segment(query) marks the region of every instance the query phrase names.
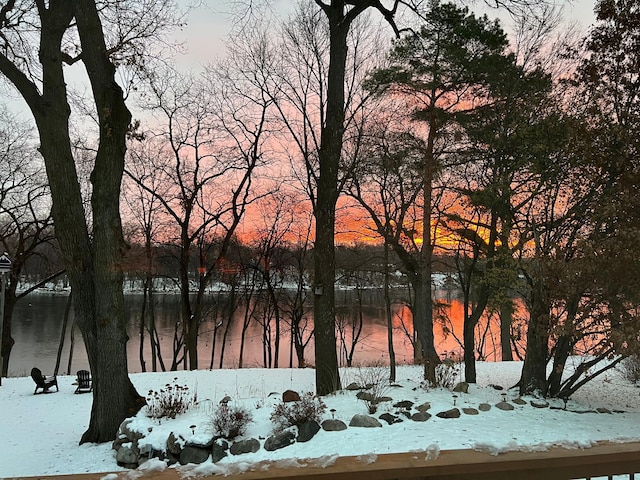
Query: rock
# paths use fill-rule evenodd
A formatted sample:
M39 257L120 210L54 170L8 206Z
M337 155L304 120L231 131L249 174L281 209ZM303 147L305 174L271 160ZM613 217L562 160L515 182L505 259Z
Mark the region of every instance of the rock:
M260 442L256 439L252 438L250 439L237 441L232 444L229 450L232 455L237 455L249 453L253 453L257 452L260 448Z
M509 411L514 410L514 406L505 401L502 401L496 404L496 408L497 408L504 411Z
M347 426L343 421L335 419L328 419L323 421L321 425L323 430L328 431L341 431L347 429Z
M375 402L376 398L372 393L364 391L361 391L356 394L356 398L367 402Z
M493 384L489 384L488 386L496 390L501 391L505 388L499 385Z
M425 411L420 411L416 413L412 415L411 415L410 419L416 422L424 422L431 418L431 414Z
M605 414L612 414L611 410L608 409L603 407L598 407L600 408L596 408L596 410L598 413Z
M460 382L454 387L453 392L468 394L469 384L466 382Z
M523 399L519 397L512 400L513 402L514 403L518 405L527 405L527 402Z
M189 464L200 464L204 462L208 459L210 454L209 450L194 446L185 446L180 454L179 460L180 464L184 465Z
M130 426L133 422L133 418L129 418L124 420L121 424L119 428L119 434L125 435L130 441L135 441L140 439L145 436L143 433L132 430Z
M393 415L389 413L384 413L378 417L380 419L386 422L390 425L394 424L395 423L399 423L403 421L402 419L397 416Z
M356 427L372 428L373 427L382 427L382 425L376 418L366 415L360 414L356 414L351 420L349 426Z
M404 400L399 402L398 402L393 405L394 408L399 408L406 409L408 410L412 408L414 404L414 402L408 400Z
M491 409L491 405L487 403L481 403L478 407L479 410L483 412L486 412L490 410Z
M298 442L306 442L310 440L317 434L320 429L320 425L316 421L312 420L308 420L302 424L298 428L298 434L296 440Z
M118 466L134 469L138 467L138 455L134 452L132 448L128 446L121 446L116 455L116 459Z
M532 400L530 403L532 407L537 408L548 408L549 406L548 402Z
M284 403L292 402L296 401L300 401L300 395L296 392L292 390L285 390L287 391L283 392L282 398Z
M130 442L129 438L125 435L121 434L112 442L112 449L117 450L119 450L122 445Z
M189 440L185 443L185 447L187 446L191 446L204 449L211 449L213 445L214 439L210 438L205 441L203 439L195 440Z
M217 439L219 440L214 441L211 451L213 463L216 463L222 459L227 456L227 451L229 448L228 442L222 439Z
M362 388L361 386L354 382L351 382L346 388L346 390L353 391L357 390L361 390Z
M424 412L430 409L431 407L430 403L428 402L426 402L416 407L416 409L420 412Z
M265 450L270 451L274 451L283 448L292 444L295 440L295 434L290 431L285 431L278 434L270 436L265 442L264 446Z
M462 411L467 415L478 415L479 413L479 411L477 409L473 408L463 408Z
M445 419L459 418L461 415L460 410L457 408L453 408L451 409L446 411L440 412L436 415L437 417Z
M172 431L167 439L166 448L168 452L178 457L179 457L182 450L182 446L184 445L184 439L180 436L176 437Z

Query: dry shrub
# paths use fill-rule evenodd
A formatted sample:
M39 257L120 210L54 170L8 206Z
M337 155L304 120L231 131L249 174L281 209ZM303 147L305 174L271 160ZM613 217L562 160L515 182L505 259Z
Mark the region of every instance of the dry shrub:
M174 378L172 384L166 384L164 388L160 389L159 391L149 390L147 397L147 416L158 419L163 418L169 418L173 419L178 415L184 413L197 403L197 392L191 393L188 387L176 384L177 378Z
M274 432L278 433L291 426L298 426L312 419L320 424L322 416L326 410L326 405L321 398L317 396L312 392L308 392L302 395L300 401L288 402L282 402L276 405L270 417L271 422L274 424Z
M624 378L633 383L636 384L640 381L640 355L632 355L624 359L620 364L620 369Z
M227 402L222 402L213 413L210 422L216 434L230 440L242 435L246 432L247 425L254 420L251 412L242 406L229 406Z

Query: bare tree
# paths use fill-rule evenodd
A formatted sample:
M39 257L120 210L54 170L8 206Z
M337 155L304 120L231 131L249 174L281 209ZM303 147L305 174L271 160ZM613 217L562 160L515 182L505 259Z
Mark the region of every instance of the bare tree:
M266 116L269 102L248 88L236 74L241 75L240 69L222 68L216 70L210 69L208 81L199 81L189 75L181 75L169 70L149 76L150 93L145 107L161 119L163 126L146 136L160 138L159 146L161 150L155 157L146 159L154 164L156 180L159 176L171 188L163 192L157 191L149 178L138 178L130 171L130 177L158 199L175 225L174 234L179 243L178 264L182 316L181 330L176 332L172 370L183 360L190 370L198 368L198 338L200 325L203 320L205 293L217 266L224 257L247 206L251 199L252 175L262 161ZM197 253L198 261L195 291L196 295L192 296L192 256ZM188 357L182 359L178 356L184 346Z
M31 291L17 293L18 281L27 262L31 259L44 254L42 246L54 241L50 202L50 196L43 165L40 155L31 143L33 139L30 127L23 121L8 113L4 108L0 108L0 144L2 148L0 159L2 166L0 173L0 251L8 253L12 261L12 269L8 276L8 282L5 286L4 312L0 312L2 335L2 367L1 376L7 377L11 351L15 341L12 336L12 319L14 307L18 301Z
M172 20L165 10L156 10L160 2L153 2L142 8L134 1L111 2L99 10L95 2L84 0L69 2L34 2L13 1L6 3L0 11L1 42L0 71L23 98L34 117L40 137L40 151L44 159L53 201L52 212L56 227L56 234L73 291L74 311L83 336L94 380L93 403L89 427L80 441L102 442L113 439L122 420L145 404L128 378L122 274L120 267L124 244L119 209L120 186L126 148L125 139L130 129L131 115L125 104L122 89L116 81L116 64L130 52L135 59L136 46L143 48L159 31L153 27ZM99 139L92 165L91 222L87 222L70 139L70 116L69 96L63 65L83 62L90 86ZM114 27L108 19L124 19L131 22L115 35L109 35L103 26Z

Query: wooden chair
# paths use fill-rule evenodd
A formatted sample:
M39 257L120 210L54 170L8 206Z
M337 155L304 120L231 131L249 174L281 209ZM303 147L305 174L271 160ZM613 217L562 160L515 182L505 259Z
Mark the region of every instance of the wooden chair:
M74 393L78 394L81 393L87 393L92 391L92 381L91 376L89 371L85 370L78 370L77 373L77 387Z
M50 387L55 386L57 391L59 391L56 376L48 377L43 375L40 369L34 367L31 371L31 376L35 383L36 383L36 387L34 391L34 395L38 393L38 389L42 389L42 393L50 393L49 390Z

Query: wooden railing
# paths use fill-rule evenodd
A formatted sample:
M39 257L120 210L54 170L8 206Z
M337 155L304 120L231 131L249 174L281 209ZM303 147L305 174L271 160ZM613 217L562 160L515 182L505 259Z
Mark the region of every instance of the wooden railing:
M442 450L436 458L426 452L405 453L358 457L340 457L324 466L315 460L299 460L300 466L291 466L284 462L261 462L248 471L200 478L228 480L272 480L276 479L317 480L556 480L582 479L602 476L625 475L632 480L634 472L640 472L640 442L619 444L602 443L587 449L552 448L541 452L511 452L495 455L473 450ZM134 478L139 479L175 480L182 478L180 469L169 468L163 471L149 472L140 476L129 476L128 471L109 474L89 474L53 477L43 477L49 480L82 480L97 479L121 480Z

